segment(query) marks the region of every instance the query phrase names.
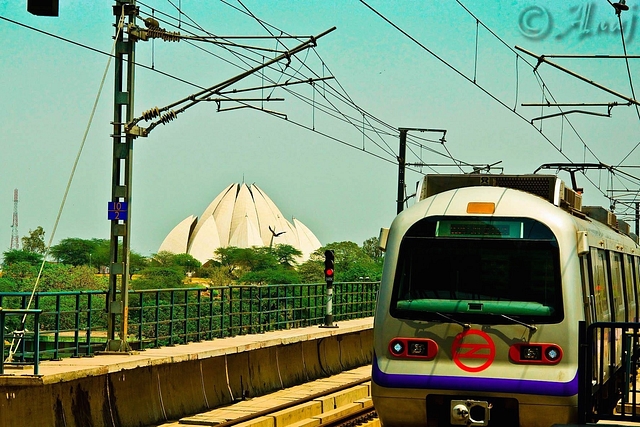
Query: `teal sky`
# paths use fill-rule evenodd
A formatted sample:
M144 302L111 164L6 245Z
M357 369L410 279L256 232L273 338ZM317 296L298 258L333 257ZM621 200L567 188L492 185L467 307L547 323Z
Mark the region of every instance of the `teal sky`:
M334 26L338 29L319 39L315 51L298 53L287 71L310 77L301 61L317 74L336 77L326 83L346 94L359 109L331 98L340 113L356 119L352 125L321 111L320 87L315 96L310 85L298 85L294 91L319 103L316 109L281 89L263 93L286 100L264 103L264 108L286 114L288 121L250 108L217 113L215 102L201 103L135 141L132 210L132 249L146 255L156 252L167 233L189 214L199 216L218 193L233 182L257 183L289 219L294 216L308 226L324 244L348 239L359 244L391 224L396 206L398 127L446 129L446 145L422 140L423 148L412 145L407 162L452 165L453 159L472 164L499 164L505 174L530 173L546 162L600 162L624 166L623 172L639 175L631 166L639 164L638 113L634 107L616 106L610 118L575 113L530 124L530 119L557 112L557 108L523 107L522 103L542 103L542 81L558 103L596 103L627 102L542 63L537 78L525 61L535 65L536 59L523 54L516 62L515 45L537 54L623 55L623 48L615 12L606 0L530 1L371 1L366 2L416 40L411 40L359 1L277 1L149 0L137 3L144 15L180 17L174 5L181 8L180 29L162 23L168 30L204 34L193 23L216 35L268 35L264 27L238 9L248 8L259 19L286 33L301 36L317 35ZM10 245L14 187L19 189L19 236L42 225L48 241L109 57L0 19L0 145L1 149L0 210L0 249L7 250ZM112 62L53 243L69 237L108 238L107 203L110 199L114 69ZM59 18L35 17L26 12L26 1L0 0L0 16L108 53L115 32L111 1L60 0ZM137 62L206 88L241 73L248 66L213 44L157 41L137 43ZM136 71L135 113L166 105L199 91L194 86L140 67ZM624 59L549 59L626 97L633 97ZM590 171L578 181L585 189L583 204L609 206L606 190L628 188L637 193L639 182L613 178L604 172ZM622 14L628 55L640 54L640 9L636 1L629 0L630 10ZM411 194L422 172L457 173L457 166L415 167L407 173L407 192ZM384 134L362 131L362 110ZM264 81L257 75L237 84L236 88L257 87ZM638 59L630 59L630 72L639 91ZM562 107L605 114L607 107ZM413 133L411 137L439 140L439 133ZM276 42L264 40L240 42L274 48ZM288 79L273 69L267 76L279 82ZM622 217L629 213L619 204L615 210ZM299 42L289 39L282 41L290 49ZM261 97L260 90L243 96Z

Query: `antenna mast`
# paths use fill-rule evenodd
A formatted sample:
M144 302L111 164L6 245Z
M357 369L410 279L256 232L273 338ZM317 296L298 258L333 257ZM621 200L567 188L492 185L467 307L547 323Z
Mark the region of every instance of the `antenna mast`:
M18 189L14 189L14 207L13 214L12 231L10 249L13 250L20 250L19 244L18 229Z

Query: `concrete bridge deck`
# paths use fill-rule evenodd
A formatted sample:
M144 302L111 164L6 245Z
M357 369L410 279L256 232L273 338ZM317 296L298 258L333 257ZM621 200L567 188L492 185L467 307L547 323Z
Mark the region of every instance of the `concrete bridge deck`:
M51 426L139 426L150 425L200 412L233 402L243 397L260 395L334 374L370 363L372 356L372 318L338 322L338 328L310 327L248 335L143 351L131 354L115 355L111 354L42 362L39 367L39 376L34 376L32 366L21 369L5 369L5 375L0 376L0 426L24 425Z

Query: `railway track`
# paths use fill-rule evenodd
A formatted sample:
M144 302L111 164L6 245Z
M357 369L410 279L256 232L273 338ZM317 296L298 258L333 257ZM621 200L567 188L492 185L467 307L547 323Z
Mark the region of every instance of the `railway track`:
M313 426L332 427L361 426L376 427L380 426L370 395L370 367L363 367L355 370L280 391L264 396L244 400L228 406L181 419L176 422L164 424L158 427L176 427L188 425L196 426L237 427L300 427Z

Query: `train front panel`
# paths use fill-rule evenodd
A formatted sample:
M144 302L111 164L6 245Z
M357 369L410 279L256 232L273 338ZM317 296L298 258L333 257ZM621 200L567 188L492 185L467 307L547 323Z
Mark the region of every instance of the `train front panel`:
M445 192L425 200L398 216L390 229L383 276L374 325L374 358L372 372L374 403L384 426L516 426L537 427L575 420L577 401L577 324L583 317L580 266L576 251L576 226L571 216L538 197L515 190L500 188L476 189Z

